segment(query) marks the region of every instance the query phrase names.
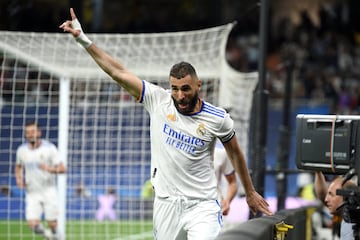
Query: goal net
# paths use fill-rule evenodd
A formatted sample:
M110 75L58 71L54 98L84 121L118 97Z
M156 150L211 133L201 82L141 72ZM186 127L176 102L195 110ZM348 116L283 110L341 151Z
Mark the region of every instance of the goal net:
M145 110L114 82L98 68L92 59L86 54L85 50L77 45L70 35L53 33L30 33L1 31L0 36L0 126L0 183L1 187L0 204L0 239L36 239L26 225L24 191L16 186L14 173L16 148L24 141L24 125L29 119L38 121L43 132L43 138L50 140L58 146L61 157L66 163L68 170L67 174L58 177L60 207L59 212L59 230L65 239L152 239L152 192L147 181L150 177L149 119ZM231 108L238 134L239 142L247 153L248 127L253 92L257 82L257 73L244 74L235 71L226 64L225 49L228 36L234 24L227 24L217 27L193 31L146 34L88 34L90 39L113 56L119 59L132 71L142 78L168 88L168 73L173 64L184 60L192 63L203 83L200 95L208 101L221 106ZM106 198L108 191L115 197ZM106 202L113 211L108 211Z

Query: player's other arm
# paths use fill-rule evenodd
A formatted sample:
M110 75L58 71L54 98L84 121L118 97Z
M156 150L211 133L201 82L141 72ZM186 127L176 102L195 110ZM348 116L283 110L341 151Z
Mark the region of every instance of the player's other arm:
M62 163L60 163L54 166L50 166L43 164L40 165L40 168L45 171L47 171L54 174L61 174L66 173L67 170L64 164Z
M18 163L15 167L15 171L16 183L19 188L24 188L23 170L23 166L19 164Z
M140 97L142 88L142 81L137 76L133 74L129 71L118 61L114 59L114 58L91 42L84 34L80 24L77 19L73 9L70 7L70 12L72 20L68 20L58 27L62 28L66 32L71 33L75 38L87 51L99 66L105 72L127 91L134 97L137 99Z
M51 164L48 165L43 163L38 166L43 170L53 174L61 174L66 173L67 169L65 165L59 158L59 154L57 149L54 145L49 152L49 157L51 160Z
M261 195L256 192L251 179L246 162L245 157L237 141L236 135L229 141L223 144L229 157L236 171L239 175L245 191L247 202L251 211L255 213L259 211L267 215L271 215L273 214L269 209L269 205Z

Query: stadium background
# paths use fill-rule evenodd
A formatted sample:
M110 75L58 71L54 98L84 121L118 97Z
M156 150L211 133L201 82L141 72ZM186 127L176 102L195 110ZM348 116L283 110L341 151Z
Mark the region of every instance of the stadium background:
M285 72L281 65L285 49L290 46L294 49L295 59L299 62L294 72L294 82L292 92L291 126L294 127L294 120L297 113L317 113L358 114L360 105L359 82L360 56L359 43L360 24L356 19L360 12L359 2L354 0L344 1L301 1L277 0L271 1L271 20L269 24L269 39L267 63L268 76L267 87L269 91L268 135L266 158L266 165L269 172L276 168L278 158L279 130L283 116L282 101L285 91ZM0 30L58 32L57 26L68 17L68 6L75 6L84 26L90 32L115 32L119 33L138 32L156 32L190 30L213 26L237 20L238 24L230 36L227 48L227 57L230 64L239 71L248 72L257 69L258 57L258 48L259 10L254 1L222 1L218 0L180 1L151 1L151 5L144 1L52 1L48 0L14 1L0 2ZM276 196L275 177L270 173L266 177L265 196ZM294 134L291 130L292 142L289 158L289 168L295 170L294 155ZM288 186L296 186L296 174L290 174ZM297 189L293 187L286 192L289 196L297 194ZM2 101L7 101L6 96L2 96Z

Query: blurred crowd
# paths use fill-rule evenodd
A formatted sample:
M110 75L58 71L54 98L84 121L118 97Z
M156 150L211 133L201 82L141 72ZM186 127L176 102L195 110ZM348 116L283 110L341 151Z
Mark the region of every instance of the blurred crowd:
M306 12L301 14L301 21L299 25L295 25L288 19L282 19L277 27L279 33L274 34L274 29L269 30L270 40L268 46L268 54L266 62L267 70L267 88L272 99L282 98L285 93L286 80L289 73L292 87L291 92L293 98L330 103L332 114L360 114L360 31L356 32L344 14L339 5L328 5L319 10L320 22L318 26L312 22ZM233 37L229 42L227 52L227 57L230 64L240 71L244 72L257 70L259 53L258 44L258 35Z
M286 80L290 72L292 89L291 93L293 98L315 101L327 101L331 106L332 114L358 114L360 110L360 31L349 18L349 5L343 4L321 4L318 14L319 22L314 22L307 11L300 13L300 20L296 23L284 17L275 24L269 24L269 40L267 46L267 88L272 99L281 99L285 93ZM236 69L242 72L256 71L258 67L259 55L259 43L258 24L255 20L259 18L259 10L254 3L247 1L227 1L221 2L212 0L212 7L202 1L195 3L188 1L180 1L168 7L170 11L156 11L161 2L154 2L151 7L147 5L136 7L136 2L122 2L120 9L118 1L84 1L80 12L83 23L91 31L96 31L100 29L104 32L134 32L134 30L143 32L175 30L184 30L186 26L211 26L235 18L236 9L241 8L244 16L238 16L239 21L229 39L226 50L228 62ZM1 2L1 29L32 31L58 31L59 18L64 19L68 18L67 7L70 2L60 0L58 4L52 4L51 11L42 11L44 5L52 3L44 1L42 8L34 1L15 1ZM11 98L10 93L3 88L14 87L4 80L10 73L2 74L3 97L7 100ZM99 8L103 8L107 14L102 14L103 21L101 26L95 25L93 19L100 16ZM46 86L35 84L28 89L35 93L48 90ZM210 18L205 14L217 13L216 7L222 3L221 14ZM121 21L110 21L114 14L122 15ZM206 6L206 10L201 14L197 14L202 6ZM26 17L35 15L39 17L28 21ZM173 16L171 21L165 20L169 15ZM19 91L23 90L23 86L15 86ZM103 6L93 7L101 2ZM17 73L17 80L21 73ZM137 9L130 11L125 11L129 9ZM183 16L177 16L181 12Z

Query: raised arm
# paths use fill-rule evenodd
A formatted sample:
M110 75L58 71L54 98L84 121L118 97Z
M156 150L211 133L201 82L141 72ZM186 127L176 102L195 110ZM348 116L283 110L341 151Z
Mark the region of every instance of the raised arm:
M315 192L319 200L321 200L324 204L325 202L325 200L328 189L328 185L326 181L325 177L322 172L317 171L316 173L315 171L315 175L314 186Z
M72 34L76 41L81 44L104 72L105 72L120 85L134 97L138 100L141 95L142 87L142 83L140 79L135 75L127 70L122 63L121 63L104 51L91 42L84 33L78 20L73 9L70 7L70 13L72 20L68 20L59 26L64 32L68 32Z
M272 215L273 213L269 210L269 206L265 199L259 194L255 191L248 169L246 162L245 157L237 141L236 135L230 141L225 143L224 146L229 157L236 171L240 178L244 188L247 202L251 211L255 213L259 211L267 215Z

